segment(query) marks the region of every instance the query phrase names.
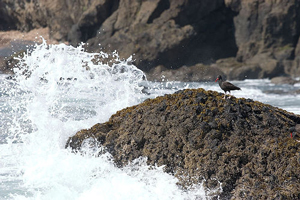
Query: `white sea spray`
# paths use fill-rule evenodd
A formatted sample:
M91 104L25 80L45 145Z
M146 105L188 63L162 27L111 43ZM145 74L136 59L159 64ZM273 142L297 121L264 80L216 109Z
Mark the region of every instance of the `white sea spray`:
M132 58L121 60L115 52L112 56L114 60L109 63L92 61L95 57L108 58L108 54L102 53L98 54L85 52L82 46L75 48L64 44L54 45L47 45L44 40L44 44L36 45L32 52L27 52L20 62L19 66L14 69L15 75L13 79L5 83L11 87L7 90L6 105L10 110L5 131L5 144L0 145L1 153L0 177L6 177L0 185L2 191L1 198L8 199L55 199L59 200L72 199L189 199L206 198L206 193L201 184L188 191L180 189L177 185L178 179L164 172L163 167L147 166L145 158L139 158L123 168L116 167L110 154L106 152L98 156L103 149L100 144L90 139L84 141L82 151L76 154L65 148L67 139L81 129L88 128L97 123L107 121L111 115L120 109L140 103L142 99L148 98L143 92L141 84L144 80L144 73L131 64Z

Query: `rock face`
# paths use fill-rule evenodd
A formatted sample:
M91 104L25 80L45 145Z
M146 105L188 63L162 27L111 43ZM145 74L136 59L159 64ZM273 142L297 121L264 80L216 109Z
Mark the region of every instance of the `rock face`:
M205 187L212 189L218 187L220 181L223 190L220 194L221 199L300 199L300 144L290 138L289 128L300 122L300 116L292 114L278 108L248 99L238 99L234 97L224 100L223 94L211 91L206 91L202 89L188 89L153 99L149 99L138 105L119 111L105 123L95 125L89 129L80 131L68 140L66 147L70 147L76 151L80 150L82 144L87 138L100 142L113 157L118 166L122 166L141 156L147 157L150 165L165 165L165 171L178 177L182 186L187 187L193 183L198 183L205 179Z
M217 67L200 64L196 64L196 65L188 67L186 66L180 67L179 69L175 70L167 69L164 67L160 65L154 68L147 73L147 78L148 80L159 81L170 81L197 82L214 81L217 76L221 74L222 75L224 75L224 72Z
M33 1L21 0L17 1L9 0L2 0L0 4L0 30L16 29L26 31L41 27L49 27L51 36L58 41L68 41L75 46L81 42L88 42L87 48L90 52L103 50L108 52L117 50L122 58L135 54L135 64L144 71L148 71L154 67L161 65L168 70L175 69L185 66L193 66L201 63L206 65L213 63L220 59L234 57L235 61L228 64L237 66L236 62L241 63L238 68L234 67L228 75L229 79L242 79L249 78L248 73L251 78L271 78L284 75L300 76L300 46L299 42L300 32L300 0L259 1L255 0L204 0L200 1L190 0L180 0L176 1L164 0L141 1L137 0L57 0L49 1L45 0Z
M239 61L245 63L246 67L243 69L237 69L236 75L232 74L232 78L242 79L243 77L239 73L256 71L256 78L271 78L285 74L289 74L293 76L299 76L299 72L295 69L299 69L298 64L299 57L300 55L297 49L299 48L300 23L300 1L296 0L283 0L275 2L273 1L260 1L252 0L248 1L230 0L225 0L225 5L238 14L234 17L235 35L236 43L238 47L236 58Z

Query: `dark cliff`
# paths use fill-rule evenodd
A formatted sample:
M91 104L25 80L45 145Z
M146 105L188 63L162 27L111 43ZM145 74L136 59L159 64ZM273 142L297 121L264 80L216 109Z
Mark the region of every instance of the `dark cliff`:
M222 99L223 94L201 89L179 91L173 94L147 100L138 105L121 110L111 117L108 122L95 125L89 129L80 131L70 138L66 146L72 148L75 152L79 150L83 141L89 138L101 143L114 158L115 163L119 166L125 165L130 161L141 156L147 157L149 165L165 165L165 171L174 175L180 180L180 185L187 187L193 183L198 183L205 179L205 187L212 189L218 187L219 180L222 185L223 190L220 195L221 199L229 199L233 197L237 199L274 199L279 198L300 199L300 143L290 138L288 129L300 121L300 116L292 114L278 108L248 99Z
M134 54L135 58L135 64L146 72L157 66L163 66L167 69L177 69L183 66L194 66L200 63L218 67L231 79L260 78L270 78L283 75L300 76L300 46L299 42L300 30L300 0L261 1L255 0L204 0L200 1L188 0L171 1L167 0L142 1L138 0L99 0L93 1L83 0L25 1L4 0L0 2L0 30L16 29L26 31L41 27L49 27L51 37L59 41L68 41L75 46L81 42L88 42L87 51L118 51L121 57L127 57ZM197 68L190 73L201 70ZM232 57L236 59L225 59ZM206 71L210 70L209 66Z

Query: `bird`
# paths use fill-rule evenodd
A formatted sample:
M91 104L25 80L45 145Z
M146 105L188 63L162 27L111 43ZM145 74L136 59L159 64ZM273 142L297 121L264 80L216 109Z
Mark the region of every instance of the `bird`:
M217 79L214 81L216 82L218 81L220 88L225 92L224 99L226 99L226 92L228 91L230 95L230 91L233 90L241 90L240 88L236 86L229 82L225 81L224 82L221 75L218 75Z
M300 124L298 124L295 126L290 128L289 131L290 129L290 134L291 138L297 140L295 141L300 142Z

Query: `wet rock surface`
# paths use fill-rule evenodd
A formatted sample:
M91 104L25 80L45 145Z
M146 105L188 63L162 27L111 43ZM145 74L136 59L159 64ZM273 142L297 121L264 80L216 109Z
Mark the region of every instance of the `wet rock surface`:
M142 156L147 157L149 165L165 166L165 171L178 177L180 186L187 187L194 183L198 183L204 180L204 186L210 189L218 188L221 183L222 189L219 195L223 199L300 199L300 144L290 138L289 128L300 122L300 116L290 113L278 108L249 99L238 98L222 99L223 94L211 91L206 91L202 89L188 89L153 99L149 99L138 105L121 110L115 114L105 123L95 125L89 129L79 131L74 136L69 138L66 147L70 147L76 152L80 150L82 143L88 139L99 141L113 157L117 166L125 166L128 162Z

